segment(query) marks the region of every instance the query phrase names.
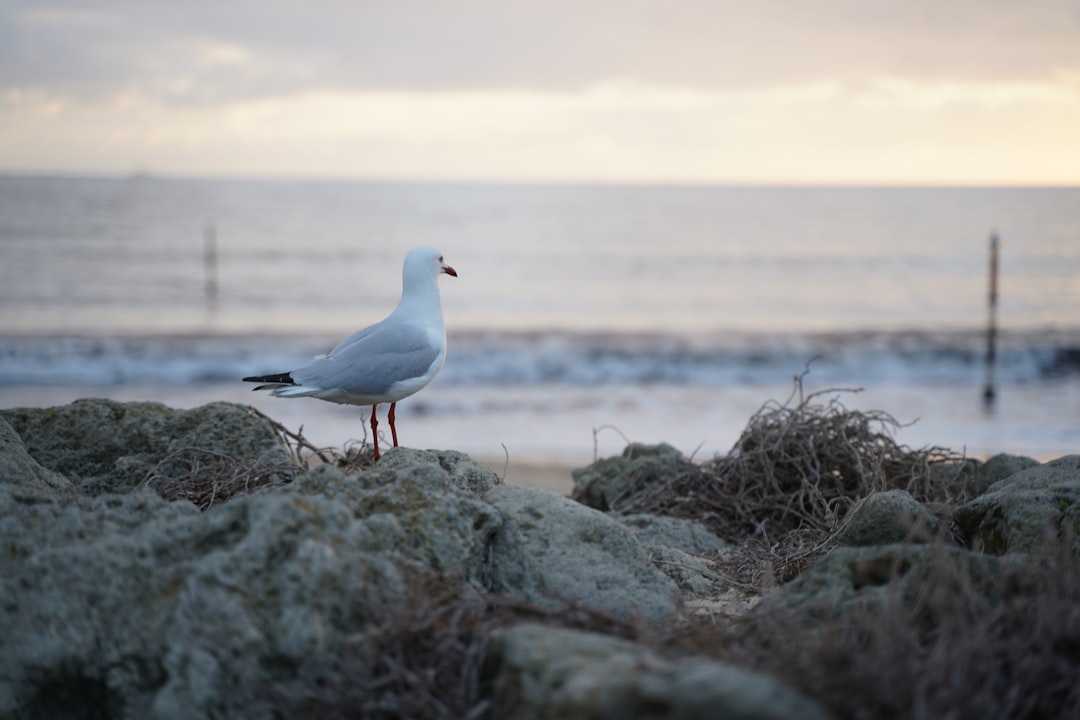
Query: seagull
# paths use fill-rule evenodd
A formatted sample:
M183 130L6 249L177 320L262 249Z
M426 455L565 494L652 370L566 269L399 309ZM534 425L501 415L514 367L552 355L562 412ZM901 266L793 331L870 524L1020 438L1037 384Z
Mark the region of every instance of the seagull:
M376 410L379 404L390 402L388 418L394 446L398 446L395 418L396 403L426 387L443 367L446 354L446 337L438 281L441 274L457 277L457 272L447 264L439 251L430 247L416 247L408 253L403 264L403 287L400 301L392 313L381 321L356 332L344 340L328 354L317 357L303 367L284 373L246 377L242 381L263 383L253 390L270 390L271 395L284 398L311 397L341 404L372 405L370 424L373 434L374 460L380 459L377 428Z

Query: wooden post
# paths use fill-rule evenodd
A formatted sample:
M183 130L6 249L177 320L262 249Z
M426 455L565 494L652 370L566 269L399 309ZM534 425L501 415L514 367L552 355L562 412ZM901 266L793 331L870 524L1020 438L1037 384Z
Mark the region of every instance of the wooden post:
M999 237L995 231L990 237L990 255L989 278L987 343L985 360L986 370L986 378L983 395L984 403L988 409L992 406L996 397L995 380L997 321L998 287L999 245Z
M217 266L217 245L216 230L213 223L207 223L204 232L204 251L203 255L204 269L204 293L208 309L215 309L218 293Z

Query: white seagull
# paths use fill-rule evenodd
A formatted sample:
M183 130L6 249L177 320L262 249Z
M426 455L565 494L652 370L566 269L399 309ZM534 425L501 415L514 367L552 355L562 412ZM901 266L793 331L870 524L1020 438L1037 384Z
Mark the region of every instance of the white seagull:
M396 402L416 393L431 382L443 366L446 354L446 337L437 278L444 273L457 278L457 272L447 264L439 251L430 247L418 247L408 252L403 265L403 288L401 298L395 310L382 321L360 330L345 339L327 355L319 356L303 367L284 373L247 377L243 381L264 383L253 390L270 390L272 395L285 398L312 397L336 403L373 406L370 421L373 434L374 458L379 459L376 411L378 404L390 402L388 418L394 446L398 446L395 418Z

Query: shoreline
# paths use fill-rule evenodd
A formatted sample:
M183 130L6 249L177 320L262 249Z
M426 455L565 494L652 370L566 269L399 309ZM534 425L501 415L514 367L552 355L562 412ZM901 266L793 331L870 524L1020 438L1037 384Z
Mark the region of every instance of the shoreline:
M492 469L508 485L533 487L550 491L568 497L573 489L572 471L582 464L555 460L532 459L516 460L512 458L508 463L505 458L472 456L472 460Z

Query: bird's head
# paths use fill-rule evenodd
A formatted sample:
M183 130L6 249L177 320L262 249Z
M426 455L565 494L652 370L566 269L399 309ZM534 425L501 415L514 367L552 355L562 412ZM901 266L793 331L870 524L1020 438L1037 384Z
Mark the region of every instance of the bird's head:
M430 247L417 247L410 251L406 257L404 264L403 273L407 283L412 277L419 281L428 278L436 278L443 273L457 278L457 273L455 269L446 263L443 254L437 249Z

